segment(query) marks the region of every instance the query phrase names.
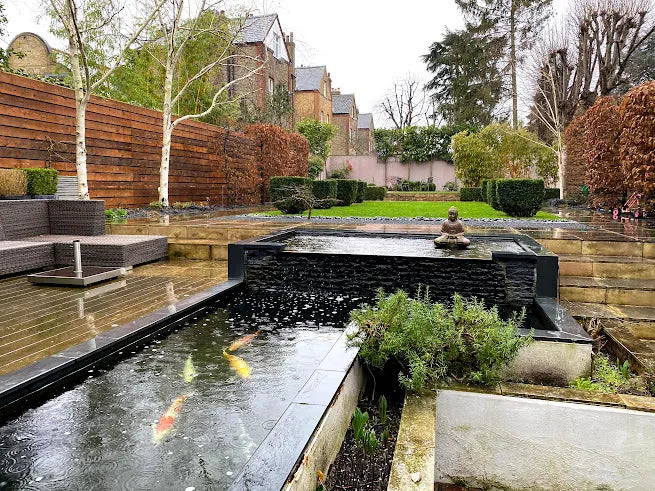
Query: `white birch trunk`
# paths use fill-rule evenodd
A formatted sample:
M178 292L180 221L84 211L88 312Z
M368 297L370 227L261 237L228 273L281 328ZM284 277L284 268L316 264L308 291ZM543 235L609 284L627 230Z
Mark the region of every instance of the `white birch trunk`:
M169 180L170 158L170 151L173 127L172 124L172 110L171 103L172 97L173 71L171 66L167 66L165 79L163 112L162 123L162 150L160 170L159 203L163 206L169 206Z

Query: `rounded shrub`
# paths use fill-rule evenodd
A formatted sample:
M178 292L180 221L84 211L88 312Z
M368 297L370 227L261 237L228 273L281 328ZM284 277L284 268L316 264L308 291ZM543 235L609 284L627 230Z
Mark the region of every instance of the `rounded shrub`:
M358 181L350 179L335 179L337 186L337 206L348 206L352 204L355 200L357 195L358 185Z
M462 187L460 190L460 201L483 201L482 196L482 188L478 187Z
M355 202L360 203L364 201L365 197L365 193L367 185L368 184L364 181L357 181L357 191L356 195Z
M314 204L314 208L321 209L327 209L332 207L336 203L337 189L337 180L329 179L327 180L318 180L312 181L312 190L313 194L316 199L316 203Z
M387 191L386 187L382 186L368 185L365 191L365 200L369 201L378 200L382 201L386 195Z
M58 175L58 171L54 169L36 168L26 168L22 169L27 178L27 194L34 196L41 195L53 195L57 193Z
M511 216L527 217L534 216L539 209L543 201L544 193L544 182L540 179L498 179L494 181L496 189L496 196L499 209Z
M291 214L300 213L309 208L308 196L311 196L312 190L311 180L307 177L283 176L275 176L270 178L270 193L271 201L276 208L286 214Z

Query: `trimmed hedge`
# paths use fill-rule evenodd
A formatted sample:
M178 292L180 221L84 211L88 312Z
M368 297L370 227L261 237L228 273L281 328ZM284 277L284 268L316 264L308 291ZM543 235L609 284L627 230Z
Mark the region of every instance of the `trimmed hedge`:
M364 181L359 180L361 181L357 181L357 191L355 201L357 203L361 203L364 201L365 197L365 193L367 185L368 184Z
M460 201L484 201L482 197L482 188L478 187L462 187L460 190Z
M36 168L25 168L21 170L26 174L27 180L27 194L34 196L39 195L56 195L58 179L58 171L54 169Z
M370 200L378 200L382 201L386 195L387 191L386 187L382 186L368 185L365 191L365 200L369 201Z
M498 201L497 190L497 183L498 179L491 179L487 181L487 185L486 202L495 209L499 210L500 209Z
M541 206L544 196L544 181L540 179L498 179L493 182L496 189L496 199L499 209L511 216L527 217L535 215Z
M282 176L275 176L270 178L270 182L269 189L271 201L276 208L286 214L294 214L304 212L308 207L307 199L301 199L301 195L311 193L312 187L312 182L308 177Z
M335 204L338 206L348 206L352 204L355 200L357 195L358 187L358 181L351 179L335 179L337 186L337 199L339 201Z
M318 180L312 181L312 190L314 197L319 201L313 206L318 209L327 209L332 207L336 203L337 187L337 181L330 179L326 180Z
M560 197L560 189L558 188L545 188L544 191L544 202L545 200L554 199L559 199Z
M488 193L489 191L489 185L488 187L489 180L484 178L481 182L481 193L482 201L489 203Z

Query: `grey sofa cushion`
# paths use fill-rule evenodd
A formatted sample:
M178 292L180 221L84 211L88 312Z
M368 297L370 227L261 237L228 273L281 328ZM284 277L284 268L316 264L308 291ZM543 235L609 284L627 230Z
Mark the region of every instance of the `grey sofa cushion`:
M3 227L2 222L2 216L0 213L0 241L3 240L5 240L5 236Z
M50 234L67 235L96 236L105 234L105 223L104 202L100 200L50 200L48 203L48 208L50 228Z
M22 241L0 241L0 276L54 266L55 262L54 245L49 243Z
M48 200L17 200L13 201L0 201L0 215L2 218L2 225L4 232L4 240L19 240L28 237L50 233L48 206Z

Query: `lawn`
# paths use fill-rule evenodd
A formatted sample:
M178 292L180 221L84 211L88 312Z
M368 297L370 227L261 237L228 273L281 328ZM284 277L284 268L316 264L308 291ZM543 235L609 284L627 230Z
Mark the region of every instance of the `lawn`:
M314 209L311 216L340 217L407 217L446 218L448 209L452 206L458 207L460 218L512 218L502 212L494 209L486 203L478 202L424 202L402 201L367 201L343 207L335 207L325 210ZM541 219L561 219L556 215L539 211L534 218ZM281 215L279 211L261 213L267 215Z

